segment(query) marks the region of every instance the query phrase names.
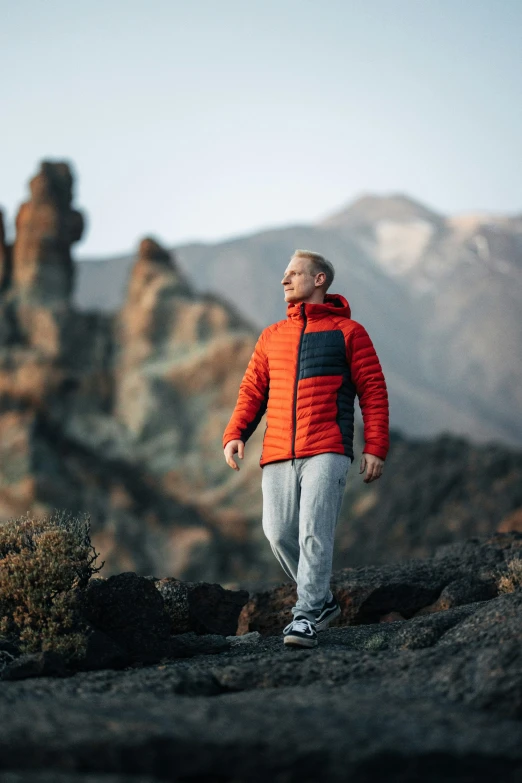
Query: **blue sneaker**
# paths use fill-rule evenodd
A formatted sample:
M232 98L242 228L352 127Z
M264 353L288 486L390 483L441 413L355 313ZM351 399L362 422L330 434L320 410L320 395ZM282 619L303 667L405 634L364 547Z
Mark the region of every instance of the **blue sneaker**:
M307 647L315 647L318 643L316 629L313 622L302 616L297 616L283 629L284 645Z
M317 632L319 632L326 629L331 621L336 618L341 614L341 608L335 596L333 596L330 602L325 602L322 609L316 617L315 627Z

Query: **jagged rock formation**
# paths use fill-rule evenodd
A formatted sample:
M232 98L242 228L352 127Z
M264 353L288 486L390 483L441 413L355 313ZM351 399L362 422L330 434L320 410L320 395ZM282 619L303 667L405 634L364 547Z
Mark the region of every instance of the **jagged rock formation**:
M30 180L31 199L21 206L16 219L17 234L13 249L12 284L17 291L34 299L47 301L67 299L72 294L74 269L70 251L71 245L80 239L84 225L82 214L71 208L72 196L72 177L68 164L44 162L39 173Z
M83 224L81 214L71 208L72 180L67 164L43 163L39 174L30 181L32 198L20 208L17 219L17 235L13 248L4 248L3 290L0 300L0 446L2 454L0 474L0 517L16 516L32 508L37 514L55 500L62 506L67 493L66 482L62 482L61 445L56 425L72 406L87 414L90 410L106 408L111 395L108 358L110 341L109 319L103 315L76 313L70 303L74 269L70 253L70 245L80 238Z
M255 330L235 312L212 296L196 296L180 274L174 259L152 239L143 240L129 284L128 300L118 317L75 311L70 300L73 272L69 246L81 235L82 218L71 206L72 180L67 164L46 162L31 183L32 198L18 212L16 242L11 250L0 236L0 269L3 285L0 301L0 520L31 511L39 515L56 507L90 512L94 543L106 563L105 574L131 568L143 573L217 581L248 576L258 579L263 572L263 552L256 553L254 518L252 475L259 468L255 445L236 480L222 458L221 435L236 397L242 373L255 344ZM249 516L238 509L250 506Z
M210 636L208 654L117 671L81 672L72 677L47 660L48 677L2 682L0 705L0 766L10 780L42 780L114 780L131 783L139 769L140 779L152 783L169 780L273 781L352 781L356 783L418 781L487 782L498 777L514 783L522 774L522 535L514 533L440 549L432 560L419 564L335 574L336 585L342 585L344 610L352 612L350 623L323 631L314 650L285 649L280 636L285 614L279 613L277 635L228 638L221 646ZM459 597L446 608L432 601L438 590L440 600L455 582L451 569L459 573ZM479 595L473 585L478 578L488 577L489 597ZM378 616L382 609L407 612L409 619ZM43 673L45 662L33 661L33 678Z
M131 274L127 301L115 320L114 395L114 416L132 442L133 457L149 475L163 495L197 507L199 517L207 520L206 525L177 527L175 547L181 545L185 536L186 562L179 562L185 576L189 573L194 550L201 552L196 560L200 568L207 559L217 560L215 546L222 546L221 558L228 560L227 547L243 560L241 570L248 568L248 556L258 574L263 555L253 554L254 541L261 538L255 515L239 514L239 508L250 502L249 494L257 492L252 479L259 466L254 446L239 481L233 481L222 455L221 436L235 401L242 374L252 352L255 338L252 328L231 309L211 295L196 296L180 273L174 259L153 241L148 239L141 243L137 261ZM259 444L260 432L253 443Z

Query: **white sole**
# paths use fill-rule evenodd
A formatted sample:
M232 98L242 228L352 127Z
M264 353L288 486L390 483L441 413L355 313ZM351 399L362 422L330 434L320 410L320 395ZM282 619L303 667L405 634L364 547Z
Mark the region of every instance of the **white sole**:
M318 644L318 639L306 639L296 636L288 635L284 637L284 645L307 647L307 648L314 647Z

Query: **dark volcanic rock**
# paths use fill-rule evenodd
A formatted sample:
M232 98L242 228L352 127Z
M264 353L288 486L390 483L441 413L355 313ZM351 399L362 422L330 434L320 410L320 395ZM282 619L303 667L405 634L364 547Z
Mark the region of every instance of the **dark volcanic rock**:
M171 620L171 632L175 634L190 631L202 634L213 633L224 635L232 635L236 633L239 615L249 596L248 592L244 590L227 590L217 584L182 582L173 578L166 578L159 580L155 580L155 586L163 597L165 609Z
M62 655L52 651L47 651L43 652L24 654L14 660L5 667L0 673L0 678L4 680L17 680L32 677L65 677L70 673L65 660Z
M70 772L62 772L55 769L45 771L29 770L24 770L4 772L0 772L0 783L161 783L158 778L140 775L138 779L133 775L120 774L110 775L92 773Z
M186 585L185 596L188 616L193 618L197 633L192 629L188 632L178 626L176 636L172 632L172 619L167 612L161 592L155 587L158 582L154 577L140 577L130 571L107 579L93 577L86 587L76 591L75 610L78 615L78 631L83 630L86 644L84 650L67 659L54 652L43 652L21 655L18 645L12 640L0 638L0 674L3 679L18 679L46 676L68 676L77 671L99 670L104 668L119 669L137 664L153 663L174 658L185 658L202 655L212 655L229 649L231 644L224 632L236 630L238 614L247 597L246 593L227 591L217 585ZM195 607L202 617L208 616L208 625L218 626L222 633L217 633L202 624L192 612L188 598L192 589L196 594ZM218 597L223 597L223 610L219 611ZM178 583L178 595L182 593L183 583ZM210 603L205 611L205 597Z
M442 547L433 558L383 566L349 568L334 572L331 583L332 590L341 604L342 613L336 624L342 625L386 621L390 619L390 613L396 613L399 617L408 618L494 597L498 592L498 581L511 559L522 557L522 533L512 532L481 539L475 538L464 543ZM237 634L256 631L266 634L278 634L285 623L291 619L290 611L296 600L295 585L288 583L272 589L254 593L241 612Z
M163 599L151 581L130 572L113 576L106 580L92 578L87 587L79 596L79 607L84 618L96 629L104 633L133 660L156 662L169 653L170 631L170 621L164 609Z
M419 610L417 614L421 614L445 610L460 605L477 601L482 601L496 596L498 592L497 580L491 576L491 578L485 577L481 579L473 575L467 575L452 581L444 587L436 601L432 604Z
M189 607L189 595L190 583L167 577L163 579L153 579L156 588L162 596L164 603L164 608L170 619L171 624L170 629L172 634L183 633L194 630Z
M173 637L181 657L158 665L75 673L67 678L47 677L22 681L3 681L0 691L0 769L18 774L50 771L59 774L105 776L136 776L160 781L276 781L283 783L326 781L384 782L481 783L497 778L516 783L522 774L522 588L513 569L512 592L468 602L481 594L470 574L485 582L508 572L510 562L519 562L521 535L509 534L446 549L425 564L433 571L431 583L425 571L404 571L401 566L382 570L380 585L406 585L408 576L412 587L411 600L400 590L391 591L406 613L419 606L418 596L431 601L428 588L444 574L459 605L422 614L418 611L408 619L371 622L375 599L365 621L321 631L316 649L285 649L281 636L254 636L255 643L192 633ZM124 574L120 581L145 609L150 597L152 616L157 604L142 587L143 582L161 599L153 580ZM368 588L378 589L378 580L368 583L368 569L358 569ZM96 593L95 608L101 611L101 593ZM352 572L349 584L358 588Z
M500 596L493 601L483 601L476 612L445 635L444 643L456 643L472 646L499 645L513 641L518 641L522 652L522 627L520 620L522 613L522 589L513 593Z
M133 775L97 775L95 772L91 775L80 772L59 772L55 769L44 772L28 771L29 770L14 772L0 772L0 783L163 783L157 778L149 777L149 775L140 775L138 779ZM171 778L172 782L176 778Z
M349 476L336 535L335 569L349 564L360 565L386 564L412 558L433 556L438 547L457 541L464 541L476 535L484 536L497 531L506 532L517 529L517 515L522 507L522 453L496 443L481 447L472 444L464 438L447 434L431 439L411 439L392 429L390 436L390 449L382 476L379 480L368 485L361 484L353 463Z
M164 659L222 652L230 646L223 633L211 633L207 630L198 629L203 636L178 631L179 635L172 636L171 620L167 612L161 592L155 588L156 580L138 576L131 572L113 576L108 579L91 579L86 589L79 594L78 603L82 616L94 629L88 636L87 650L84 658L75 662L77 667L83 669L98 669L106 667L120 668L133 663L153 663ZM229 627L230 623L222 622L221 627ZM234 629L237 625L238 606ZM211 597L212 589L205 593Z
M174 636L170 639L169 650L169 657L175 658L190 657L201 655L213 655L228 650L231 645L225 636L218 634L208 634L202 635L190 632Z
M29 682L4 684L0 707L4 730L0 739L0 763L3 769L29 767L113 774L137 773L155 775L161 780L188 779L237 781L298 780L359 781L487 781L498 772L514 783L522 770L522 694L520 688L521 644L488 645L471 648L466 642L449 642L448 635L462 624L473 622L479 631L483 607L505 604L497 614L499 618L509 605L522 628L522 604L518 593L402 622L338 628L323 632L316 650L284 651L281 637L262 641L246 652L240 645L219 655L124 671L78 674L66 680L41 679L37 695ZM428 647L404 647L405 629L434 627ZM53 735L46 729L52 721Z
M93 670L110 668L115 669L122 668L133 661L133 656L129 653L127 649L121 646L109 635L100 630L93 628L87 634L85 654L75 662L75 667L84 670Z
M248 592L244 590L233 591L224 589L219 585L201 583L193 586L188 595L190 615L199 626L199 633L213 632L228 635L236 634L239 615L249 596Z

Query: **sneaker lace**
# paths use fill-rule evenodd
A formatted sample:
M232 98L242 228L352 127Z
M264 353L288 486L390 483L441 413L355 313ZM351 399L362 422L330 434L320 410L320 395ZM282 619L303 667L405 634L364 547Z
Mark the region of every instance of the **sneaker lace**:
M289 630L301 632L310 632L314 627L312 622L306 618L301 618L294 620L288 624L284 630L285 632Z

